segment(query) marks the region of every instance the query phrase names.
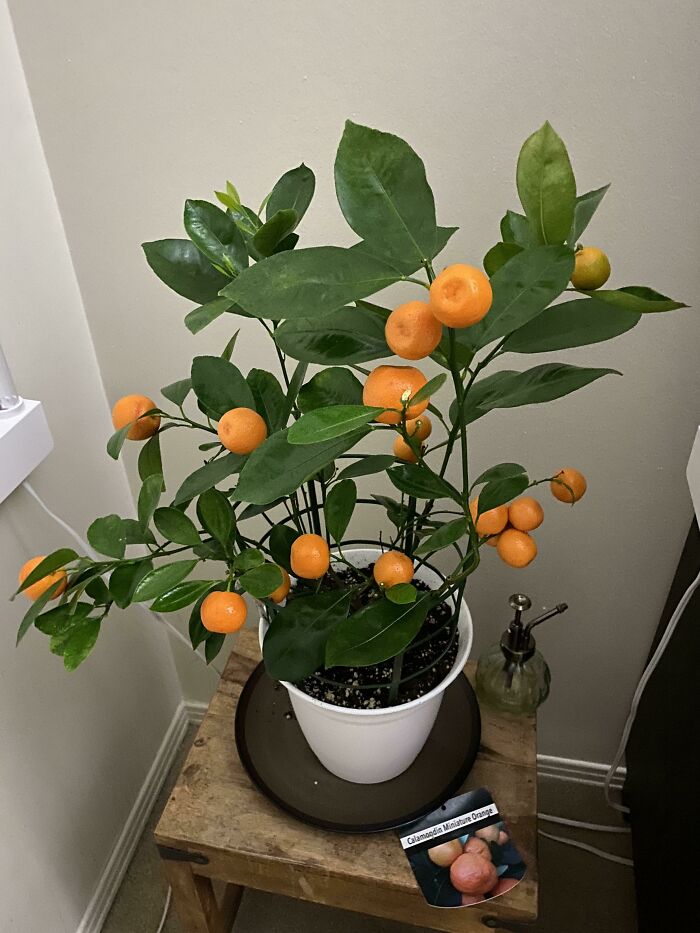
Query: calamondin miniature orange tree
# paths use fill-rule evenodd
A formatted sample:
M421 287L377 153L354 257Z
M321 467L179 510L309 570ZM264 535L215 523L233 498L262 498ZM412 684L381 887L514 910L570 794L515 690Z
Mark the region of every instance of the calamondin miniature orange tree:
M453 611L437 611L451 599L454 608L489 544L512 567L526 567L538 553L532 532L543 522L543 506L528 492L546 482L557 501L574 504L587 489L581 472L557 466L548 477L530 478L525 465L504 461L473 477L469 468L469 427L495 410L551 402L616 371L554 362L488 372L492 364L605 341L633 328L645 313L670 311L683 305L645 286L605 287L611 266L602 250L578 244L608 187L578 194L567 150L548 122L525 141L517 161L517 187L523 213L507 210L500 223L500 239L478 265L460 262L443 268L438 259L456 228L439 226L423 163L405 140L348 121L337 152L334 180L340 209L359 240L355 245L299 248L297 230L314 194L315 176L303 163L280 178L257 212L243 204L233 184L215 194L220 204L188 199L183 213L187 238L144 243L146 260L165 285L197 305L184 320L195 335L218 317L238 315L258 321L277 357L276 372L246 368L234 336L219 355L197 355L188 376L162 389L163 405L144 395L127 395L115 404L108 453L117 459L126 440L140 442L138 518L100 517L87 530L98 561L67 548L28 562L20 573L20 590L34 600L19 628L19 639L32 625L50 638L50 647L71 670L86 658L111 610L143 602L162 614L191 606L190 635L194 648L203 643L208 661L220 650L225 633L240 629L247 615L243 592L262 602L270 623L263 656L272 676L299 684L315 676L327 684L347 669L373 668L374 683L387 683L384 705L401 701L401 665L414 645L425 643L427 622L448 632L440 650L447 654L456 629ZM381 555L367 567L355 567L344 542L355 508L377 504L388 516ZM160 446L173 429L187 429L199 445L205 463L172 491ZM420 566L447 549L455 557L437 589L420 582ZM412 299L391 310L368 299L399 281L415 287ZM395 494L359 497L356 480L385 473ZM432 400L448 379L452 403L443 411ZM366 438L379 433L385 452L366 452Z

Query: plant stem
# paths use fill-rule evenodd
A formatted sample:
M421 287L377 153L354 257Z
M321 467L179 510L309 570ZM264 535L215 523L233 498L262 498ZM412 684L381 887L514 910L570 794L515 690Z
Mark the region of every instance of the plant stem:
M310 479L307 484L310 500L310 514L314 532L320 536L322 531L321 526L318 501L314 480Z

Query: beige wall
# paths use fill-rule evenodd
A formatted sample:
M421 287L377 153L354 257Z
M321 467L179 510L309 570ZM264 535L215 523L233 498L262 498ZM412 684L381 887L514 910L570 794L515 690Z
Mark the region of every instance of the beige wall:
M65 673L60 658L49 654L46 637L32 630L15 650L15 633L28 604L24 597L6 602L16 586L17 570L31 556L71 543L22 488L0 504L0 822L0 929L28 933L74 933L179 703L180 691L165 635L155 621L150 624L138 610L107 621L93 654L74 674ZM0 337L21 394L43 400L56 449L33 474L30 481L51 508L82 530L94 515L113 511L133 515L133 502L123 468L109 468L103 445L109 432L106 399L88 327L14 41L7 6L0 1L0 122L3 138L0 154L0 279L2 286Z
M496 236L503 209L516 206L514 166L521 141L548 117L570 145L581 191L612 181L613 187L589 233L612 256L614 284L647 283L697 304L698 291L697 7L691 0L674 4L672 17L666 3L452 2L210 2L72 0L71 4L18 0L10 4L109 399L130 391L150 391L186 374L192 353L214 351L241 325L244 369L274 360L253 324L228 319L192 338L180 323L188 304L167 292L150 273L139 251L141 240L180 234L184 197L206 197L229 176L251 202L261 199L279 173L304 160L318 172L317 197L303 227L306 244L353 242L334 201L331 161L346 117L402 134L424 155L443 224L462 224L443 260L479 261ZM541 713L541 752L585 759L610 760L692 514L683 472L698 418L697 311L651 318L612 345L557 354L557 359L617 367L626 372L553 406L492 414L473 430L474 466L515 458L540 476L569 463L588 474L591 493L573 512L552 502L538 537L541 556L531 569L519 573L501 566L492 553L469 590L481 648L500 633L510 592L524 588L538 607L566 599L572 607L567 617L542 630L541 644L554 670L552 697ZM194 461L173 431L167 442L181 470ZM203 689L185 674L185 689L193 693Z

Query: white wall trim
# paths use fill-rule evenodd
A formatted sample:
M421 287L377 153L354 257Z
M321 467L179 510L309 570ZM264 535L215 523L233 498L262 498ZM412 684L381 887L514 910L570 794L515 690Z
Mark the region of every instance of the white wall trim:
M199 724L201 723L208 708L208 703L199 701L185 700L183 705L189 722L195 724Z
M159 792L172 765L191 719L187 703L181 702L177 708L130 813L116 842L76 933L99 933L122 881Z
M590 761L564 758L546 755L537 755L537 768L539 776L583 784L602 786L609 768L608 764ZM626 768L620 767L611 783L611 788L620 789L624 782L626 774Z

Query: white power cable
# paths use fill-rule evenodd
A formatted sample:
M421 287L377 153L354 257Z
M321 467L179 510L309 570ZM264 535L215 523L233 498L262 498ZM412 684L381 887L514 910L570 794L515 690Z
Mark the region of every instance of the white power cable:
M550 840L574 847L593 854L606 860L630 867L634 864L632 860L621 856L617 856L581 842L571 839L553 835L538 829L539 835Z
M631 829L626 827L589 823L546 814L538 812L537 816L540 820L557 824L594 831L617 834L627 834L631 833Z
M163 933L168 914L172 896L172 887L168 886L166 897L162 914L156 933Z

